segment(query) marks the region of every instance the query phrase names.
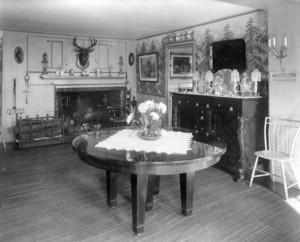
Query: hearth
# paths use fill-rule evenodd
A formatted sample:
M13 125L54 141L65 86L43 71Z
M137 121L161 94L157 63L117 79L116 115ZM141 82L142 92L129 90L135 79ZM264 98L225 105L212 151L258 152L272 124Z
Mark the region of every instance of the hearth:
M55 98L55 115L58 117L64 117L64 122L65 136L73 137L81 132L98 129L101 127L107 127L113 125L111 118L124 118L126 109L126 87L99 87L95 86L93 87L56 87ZM111 110L115 111L112 113L109 111Z

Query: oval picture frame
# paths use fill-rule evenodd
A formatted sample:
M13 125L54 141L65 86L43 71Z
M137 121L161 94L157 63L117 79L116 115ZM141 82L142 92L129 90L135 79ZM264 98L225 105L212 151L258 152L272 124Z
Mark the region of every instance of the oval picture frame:
M21 47L16 47L14 51L14 55L15 61L19 64L21 64L23 61L24 57L24 53Z
M128 59L129 65L132 66L134 62L134 54L132 53L130 53Z

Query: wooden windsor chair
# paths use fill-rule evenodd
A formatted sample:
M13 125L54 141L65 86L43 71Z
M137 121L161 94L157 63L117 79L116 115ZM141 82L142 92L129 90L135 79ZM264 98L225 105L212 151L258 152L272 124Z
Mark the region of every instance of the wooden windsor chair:
M250 186L252 185L254 178L259 177L266 176L270 176L274 179L274 176L281 177L283 182L285 197L285 199L288 199L288 189L294 186L298 185L299 189L300 189L298 178L296 176L295 171L293 166L294 154L294 150L295 142L299 132L300 126L300 121L266 117L265 119L264 132L264 136L265 150L255 152L256 158L253 169L250 181ZM263 170L257 168L259 158L262 158L271 162L270 171ZM287 184L286 174L286 170L288 163L289 165L295 180L295 182L289 182L292 184ZM280 164L281 172L282 176L275 174L274 169L274 163L276 162Z

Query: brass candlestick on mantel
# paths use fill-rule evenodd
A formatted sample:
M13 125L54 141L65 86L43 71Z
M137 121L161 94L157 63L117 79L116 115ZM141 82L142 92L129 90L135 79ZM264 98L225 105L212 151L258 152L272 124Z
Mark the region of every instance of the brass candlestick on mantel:
M29 88L29 83L30 77L27 72L26 75L24 77L25 82L26 90L22 91L25 92L26 96L26 104L28 104L28 93L30 93Z
M41 61L43 65L43 69L41 77L48 77L48 69L47 71L48 67L48 62L47 55L46 51L43 55L42 60L43 61Z
M123 57L121 56L120 55L118 66L119 64L119 74L122 74L123 72L123 63L124 65L123 61Z

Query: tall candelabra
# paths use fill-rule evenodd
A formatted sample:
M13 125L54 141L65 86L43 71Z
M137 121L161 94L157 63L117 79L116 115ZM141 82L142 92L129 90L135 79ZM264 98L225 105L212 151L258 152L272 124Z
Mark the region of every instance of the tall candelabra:
M268 41L269 51L271 55L271 56L280 61L282 72L284 72L285 68L285 59L287 56L287 38L288 37L284 36L284 41L283 45L279 48L279 50L276 49L276 38L275 36L271 39L270 37Z
M13 87L13 106L12 108L8 108L7 110L7 114L12 115L16 115L18 118L18 115L22 115L25 111L25 109L23 108L17 108L16 105L16 79L13 79L14 82Z

